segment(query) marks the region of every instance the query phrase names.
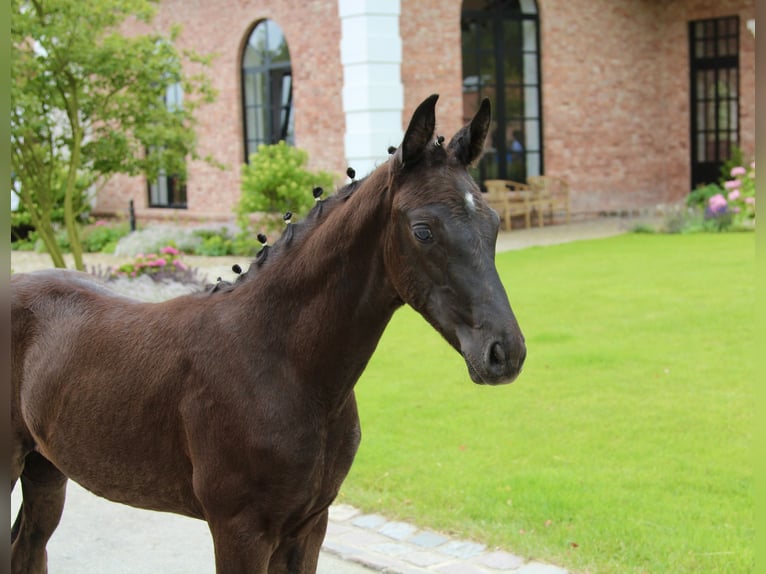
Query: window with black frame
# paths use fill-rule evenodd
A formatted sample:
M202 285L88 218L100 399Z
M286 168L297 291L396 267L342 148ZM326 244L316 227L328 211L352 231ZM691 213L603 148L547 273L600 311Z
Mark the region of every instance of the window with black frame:
M161 169L160 174L156 180L148 182L149 203L149 207L164 208L174 208L183 209L187 208L187 192L186 183L177 175L168 175ZM176 83L169 86L166 92L165 99L165 104L170 110L183 108L183 90L180 83Z
M273 144L283 140L294 146L294 124L292 104L292 75L290 57L286 40L280 27L271 20L262 20L254 27L248 38L242 57L242 87L244 142L245 161L249 162L250 155L257 152L257 147L261 144Z
M724 162L731 157L733 149L739 142L739 16L726 17L689 22L691 134L691 168L692 187L717 181L720 177L720 169Z
M509 179L525 183L528 176L541 175L543 171L541 84L539 38L539 19L536 2L532 0L464 0L462 5L461 30L463 77L463 109L465 117L469 118L474 114L483 98L490 98L493 120L485 153L474 175L479 182L489 179Z

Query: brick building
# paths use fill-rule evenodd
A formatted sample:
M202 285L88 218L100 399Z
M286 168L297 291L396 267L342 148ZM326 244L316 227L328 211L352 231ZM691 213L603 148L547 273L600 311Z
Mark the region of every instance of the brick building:
M349 164L362 176L387 157L387 145L397 145L413 109L430 93L440 93L437 111L438 130L449 137L474 112L481 97L491 97L495 127L476 179L495 177L518 179L541 173L564 176L570 181L574 213L640 208L682 199L698 183L717 179L718 168L736 144L751 158L755 151L755 0L162 0L153 26L166 30L173 22L182 25L179 46L217 55L209 73L219 94L216 102L199 109L200 155L212 154L227 170L192 161L185 189L168 178L149 184L142 178L115 177L99 195L96 212L123 214L132 198L139 218L230 220L239 194L239 168L258 143L284 139L308 151L311 167L342 173Z

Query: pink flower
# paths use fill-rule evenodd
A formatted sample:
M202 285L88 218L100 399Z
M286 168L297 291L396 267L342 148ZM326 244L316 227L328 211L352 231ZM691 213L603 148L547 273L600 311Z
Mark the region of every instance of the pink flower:
M187 269L187 267L182 261L178 260L177 260L173 262L175 263L174 264L177 269L183 271Z
M167 246L160 249L160 252L164 254L174 255L179 255L180 251L177 249L171 246Z
M732 168L730 174L732 178L742 175L746 175L746 169L741 166L737 166Z
M755 170L755 161L752 161L750 165L751 169Z
M144 254L142 253L138 253L136 256L137 259L140 259L144 258Z
M715 194L709 198L709 206L714 210L721 207L725 207L727 204L725 197L721 194Z
M745 203L750 205L754 205L755 203L755 197L745 197L744 200Z
M99 220L94 223L94 226L103 226L108 225L108 222L105 220Z
M740 187L742 182L738 179L727 181L724 183L724 187L729 190L732 190Z
M728 194L728 199L729 201L733 201L737 200L740 196L740 192L737 188Z

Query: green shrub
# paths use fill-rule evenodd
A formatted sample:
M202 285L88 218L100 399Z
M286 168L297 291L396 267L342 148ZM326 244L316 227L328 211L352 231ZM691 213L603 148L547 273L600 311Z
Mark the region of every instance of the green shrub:
M688 195L686 199L686 205L690 207L696 207L704 209L708 206L709 199L715 195L725 193L721 186L715 183L711 183L703 186L699 186Z
M228 235L225 229L221 234L213 232L202 235L202 242L195 250L195 255L214 256L234 255L234 247L232 239Z
M94 253L98 252L113 253L120 239L126 236L131 232L128 223L110 224L103 220L99 220L84 229L81 238L84 252Z
M313 205L312 189L318 186L329 190L334 184L334 178L330 173L321 171L315 172L310 171L306 168L308 153L281 141L273 145L259 145L257 153L250 155L250 163L242 166L242 194L235 209L240 227L244 230L250 229L250 215L254 213L267 213L266 219L273 219L289 210L297 216L304 215Z

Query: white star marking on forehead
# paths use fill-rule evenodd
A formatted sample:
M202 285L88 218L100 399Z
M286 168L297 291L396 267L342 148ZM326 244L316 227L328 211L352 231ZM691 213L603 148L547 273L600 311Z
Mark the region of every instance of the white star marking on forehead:
M476 209L475 200L471 192L469 191L465 193L465 200L467 208L471 211L475 211Z

